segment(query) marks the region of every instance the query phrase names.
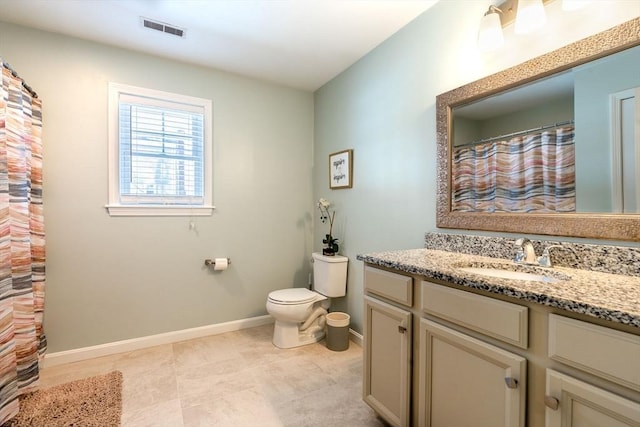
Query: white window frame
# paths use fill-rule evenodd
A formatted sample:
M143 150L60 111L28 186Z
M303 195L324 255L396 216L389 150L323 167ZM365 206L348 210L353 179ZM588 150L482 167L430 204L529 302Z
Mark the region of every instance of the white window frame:
M111 82L109 82L109 101L108 134L109 151L108 158L109 186L109 200L106 206L109 215L114 216L205 216L212 215L214 209L212 189L213 185L212 146L212 104L211 100L138 87ZM204 183L204 196L202 204L192 205L131 204L124 205L120 202L119 163L119 100L122 95L130 95L200 107L204 109L204 154Z

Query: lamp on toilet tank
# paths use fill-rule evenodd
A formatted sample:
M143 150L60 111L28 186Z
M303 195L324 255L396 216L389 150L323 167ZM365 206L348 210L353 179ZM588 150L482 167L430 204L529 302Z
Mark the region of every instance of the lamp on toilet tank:
M332 256L336 255L339 250L338 239L334 238L332 233L333 229L333 225L335 216L335 210L330 210L331 204L327 199L320 198L317 204L318 210L319 208L321 214L320 219L322 223L326 223L328 221L330 226L329 233L324 236L323 243L326 246L323 249L323 255Z

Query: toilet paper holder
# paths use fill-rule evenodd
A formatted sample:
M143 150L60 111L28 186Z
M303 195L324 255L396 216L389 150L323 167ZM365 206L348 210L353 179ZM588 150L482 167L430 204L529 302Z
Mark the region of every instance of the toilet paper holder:
M215 266L216 262L215 260L209 259L205 259L204 264L207 266ZM230 265L231 263L231 259L227 257L227 264Z

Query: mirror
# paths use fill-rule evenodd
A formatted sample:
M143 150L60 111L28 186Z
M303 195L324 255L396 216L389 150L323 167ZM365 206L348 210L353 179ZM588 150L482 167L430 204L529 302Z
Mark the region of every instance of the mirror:
M437 227L640 241L640 77L640 17L616 27L501 72L437 96L438 178ZM609 123L623 123L614 127Z

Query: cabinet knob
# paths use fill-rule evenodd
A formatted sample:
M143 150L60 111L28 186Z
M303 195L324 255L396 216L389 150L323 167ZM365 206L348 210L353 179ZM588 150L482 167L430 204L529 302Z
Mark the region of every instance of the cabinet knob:
M505 383L509 389L516 389L518 385L518 381L515 379L510 377L506 377L507 378L504 378Z
M399 326L398 327L398 332L404 334L407 330L407 328L401 325Z
M559 400L551 396L545 396L544 401L545 406L553 410L557 410L559 406Z

